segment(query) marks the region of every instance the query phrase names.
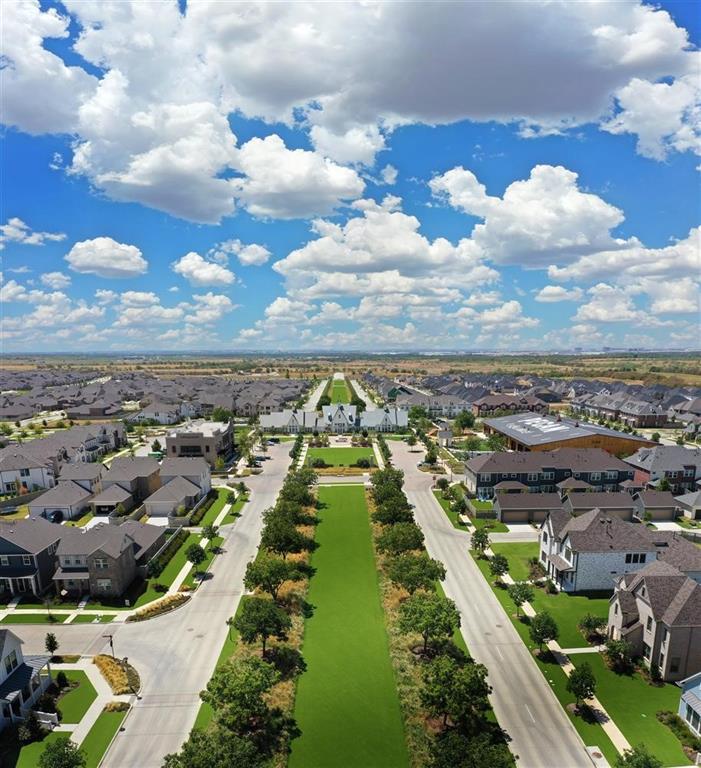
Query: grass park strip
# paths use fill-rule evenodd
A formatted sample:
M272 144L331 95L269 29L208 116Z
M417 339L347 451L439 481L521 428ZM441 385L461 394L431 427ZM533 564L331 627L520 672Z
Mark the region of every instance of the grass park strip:
M224 540L223 537L217 536L209 543L205 551L206 557L200 564L192 568L183 582L183 586L194 589L199 585L201 578L201 574L205 574L208 570L213 560Z
M227 497L231 490L227 488L219 488L217 491L217 499L212 504L198 525L202 527L213 524L227 502Z
M34 614L8 613L0 622L4 624L63 624L68 617L68 614L60 614L52 613L50 616L48 613Z
M122 711L103 711L98 718L86 736L81 746L81 750L86 754L86 768L98 768L107 749L127 714L127 710Z
M309 669L299 678L294 715L303 734L293 744L289 765L293 768L400 768L409 765L400 707L390 660L367 509L362 486L319 487L320 510L317 531L318 549L311 558L316 572L311 580L308 598L316 612L306 621L303 651Z
M459 522L457 514L451 508L451 500L443 497L442 492L438 490L434 490L433 492L436 499L455 528L464 531L472 531L468 527ZM469 517L474 528L486 528L491 532L508 532L507 526L500 521L495 519L488 519Z
M332 404L346 404L350 403L351 395L349 388L344 377L344 379L332 379L329 394Z

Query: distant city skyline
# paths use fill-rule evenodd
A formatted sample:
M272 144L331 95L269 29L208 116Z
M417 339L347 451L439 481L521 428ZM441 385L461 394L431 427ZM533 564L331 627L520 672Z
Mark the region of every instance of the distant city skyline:
M3 5L2 141L3 187L0 226L3 272L0 350L5 354L133 352L521 352L696 349L700 346L700 21L695 2L525 3L377 4L97 3L12 0Z

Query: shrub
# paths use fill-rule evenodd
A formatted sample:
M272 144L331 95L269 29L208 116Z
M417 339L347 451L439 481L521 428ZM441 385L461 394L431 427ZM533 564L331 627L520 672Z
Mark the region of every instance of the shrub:
M152 585L153 590L158 593L166 593L168 590L168 586L164 584L157 582Z
M138 610L127 618L127 622L133 622L146 620L171 611L183 604L189 599L189 595L178 593L167 595L167 596L148 605Z
M190 525L198 525L205 515L208 510L210 509L214 502L218 497L218 493L211 489L207 496L207 500L199 506L191 516L190 521Z
M67 676L63 670L60 670L56 676L56 684L60 690L65 688L68 684Z
M314 457L309 461L311 468L325 468L327 465L324 459L320 457Z
M683 745L689 749L701 752L701 737L696 737L689 729L687 725L678 714L670 711L663 710L656 713L657 719L669 728L676 736Z
M140 679L137 671L129 664L125 665L122 661L105 654L99 654L93 658L93 662L98 668L115 695L119 695L131 693L132 689L136 692L140 687Z
M181 529L174 534L170 539L159 555L151 560L147 566L147 572L149 577L158 577L189 535L188 531Z
M369 457L361 457L355 462L355 466L362 468L370 468L373 464Z

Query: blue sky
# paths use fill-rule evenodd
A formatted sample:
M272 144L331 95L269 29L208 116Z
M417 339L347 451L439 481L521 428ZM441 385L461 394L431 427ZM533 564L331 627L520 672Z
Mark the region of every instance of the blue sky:
M609 347L699 348L699 16L694 2L608 3L293 4L70 2L59 4L18 0L5 6L0 244L3 263L2 351L235 350L561 350Z

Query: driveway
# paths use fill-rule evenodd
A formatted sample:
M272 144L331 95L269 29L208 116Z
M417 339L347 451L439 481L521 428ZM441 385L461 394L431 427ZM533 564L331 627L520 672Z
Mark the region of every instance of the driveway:
M466 535L452 526L430 490L431 476L416 469L416 453L410 453L404 442L390 441L394 465L404 471L406 497L415 507L415 517L424 534L427 548L431 556L444 563L447 573L444 588L447 595L455 601L462 618L461 631L473 658L487 666L493 691L491 701L500 724L511 737L510 747L522 768L592 768L592 763L580 738L498 601L468 552Z
M103 768L160 768L165 755L178 750L192 728L200 706L199 694L211 676L227 633L226 619L235 613L243 591L243 577L247 563L256 555L262 529L262 512L274 503L289 465L289 444L270 445L269 454L262 475L246 477L246 483L253 492L243 514L233 525L222 529L224 552L214 560L210 577L204 582L186 605L170 614L141 623L96 625L52 626L63 651L90 654L108 650L107 632L113 634L115 654L120 657L127 656L140 673L142 684L141 698L134 705L102 763ZM25 642L24 651L28 653L42 653L46 627L17 625L15 630Z

